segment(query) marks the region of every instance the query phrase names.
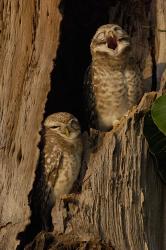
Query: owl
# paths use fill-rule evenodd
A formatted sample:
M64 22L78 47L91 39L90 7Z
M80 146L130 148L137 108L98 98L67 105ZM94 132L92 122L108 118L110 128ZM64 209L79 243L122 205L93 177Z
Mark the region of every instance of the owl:
M47 117L44 123L43 144L42 159L43 173L42 184L41 193L42 191L41 200L41 210L43 223L45 231L48 227L48 220L51 215L51 211L56 199L62 198L70 192L79 174L81 163L83 146L82 144L81 131L79 123L77 119L71 114L63 112L58 112L60 113L55 113Z
M138 103L144 92L142 80L142 74L138 66L132 56L132 48L128 34L119 26L114 24L108 24L100 27L92 39L90 47L92 58L92 62L87 72L84 83L84 93L86 97L86 116L89 126L102 131L109 131L130 108Z

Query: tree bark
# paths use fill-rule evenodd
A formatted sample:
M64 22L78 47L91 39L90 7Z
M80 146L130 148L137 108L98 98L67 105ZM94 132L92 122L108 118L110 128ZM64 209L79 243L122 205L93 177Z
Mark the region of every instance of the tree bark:
M23 1L19 0L1 0L0 5L0 249L15 249L17 244L16 239L18 233L23 231L29 220L30 213L28 203L28 195L32 187L35 175L35 170L39 152L37 145L40 139L39 134L43 117L44 107L50 86L50 75L53 63L53 59L56 55L56 50L58 43L58 36L60 19L60 15L57 8L59 1L49 0L46 1L34 0Z
M59 205L53 209L52 215L54 224L54 229L57 235L65 232L66 236L72 235L77 236L81 242L87 241L88 242L101 240L107 244L110 243L116 249L163 249L164 229L163 193L165 188L156 174L153 164L153 160L149 152L148 145L144 136L143 137L144 116L150 107L156 97L156 92L145 95L140 104L131 111L127 118L122 118L120 125L108 133L98 134L97 145L94 151L87 150L84 156L84 165L87 169L83 182L81 192L65 213L62 208L57 212Z
M28 245L25 249L65 249L69 247L76 249L88 249L147 250L166 249L164 213L166 206L166 202L164 197L165 187L156 173L146 140L143 134L144 117L157 95L157 91L145 95L139 105L135 107L129 112L128 117L121 118L121 124L108 133L91 132L91 138L84 134L85 147L82 168L79 179L73 191L80 191L72 196L70 201L66 204L62 202L54 207L52 211L52 217L54 228L52 233L42 232L37 235L33 242ZM0 249L5 250L15 249L18 244L17 235L25 229L29 222L30 212L28 204L28 195L32 188L35 177L35 172L39 155L38 144L40 140L39 132L41 127L47 95L50 89L50 74L52 70L58 44L61 17L58 10L59 0L42 1L38 0L25 1L21 0L1 0L0 7L0 139ZM148 90L160 81L166 62L166 52L165 48L166 40L166 0L136 1L127 0L125 4L123 1L110 1L109 21L123 25L131 36L132 43L136 45L133 53L137 59L140 66L144 71L144 81ZM164 74L161 82L165 84Z

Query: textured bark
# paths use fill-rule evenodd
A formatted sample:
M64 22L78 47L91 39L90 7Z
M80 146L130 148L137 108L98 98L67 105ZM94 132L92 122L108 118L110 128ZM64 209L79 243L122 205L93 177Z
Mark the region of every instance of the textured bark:
M64 202L57 203L52 212L54 231L53 233L40 233L30 245L26 249L101 249L109 249L124 250L134 249L139 250L146 249L165 249L165 239L164 200L165 186L161 181L155 170L154 163L145 138L143 134L144 120L144 116L157 96L157 93L153 92L145 95L139 105L131 110L127 117L122 118L120 126L115 127L111 132L105 133L101 133L91 130L91 140L85 134L85 149L82 170L78 184L82 183L82 188L80 192L71 196L67 206ZM91 141L92 137L96 145L92 147Z
M155 28L156 46L156 50L155 52L156 56L157 72L157 76L158 82L160 82L162 74L166 68L166 51L165 47L166 41L166 1L162 0L159 0L155 2L154 10L153 14L154 14L156 9L156 23Z
M160 90L161 94L165 95L166 93L166 68L164 72L162 75L160 83Z
M127 119L123 118L120 125L112 130L111 132L98 135L97 145L94 151L87 150L84 157L84 162L83 167L87 166L86 174L83 181L82 192L76 196L75 202L70 205L66 217L64 212L60 208L61 217L57 212L57 208L54 208L52 214L54 222L54 229L57 234L61 233L77 235L81 242L86 241L94 241L100 239L106 243L110 242L115 249L163 249L163 229L164 225L163 202L163 198L164 186L161 182L154 169L153 161L150 155L145 137L143 136L144 114L148 111L156 96L156 92L145 95L138 107L134 108L130 113Z
M54 231L50 233L43 232L38 234L32 243L28 245L26 249L65 249L69 246L73 249L101 249L132 250L147 250L166 249L164 213L166 206L164 195L165 188L155 171L146 140L143 135L144 117L156 97L157 93L153 92L144 96L140 104L131 110L128 117L122 118L120 125L107 133L99 133L93 130L90 138L84 133L85 149L82 170L77 184L74 190L80 192L71 196L71 200L65 203L56 204L52 212ZM29 221L30 211L28 205L28 195L33 185L36 167L39 154L38 145L40 138L39 134L48 92L50 88L50 73L52 69L52 61L55 57L58 44L60 17L58 10L59 0L30 0L26 1L20 0L0 0L0 7L0 156L0 249L15 249L17 244L16 238L18 234L24 230ZM152 79L159 82L161 75L166 64L166 52L165 48L166 40L166 0L138 1L110 1L110 21L124 26L131 36L132 42L136 44L136 48L133 52L137 58L140 66L144 71L145 84L150 83L147 89L151 88ZM73 14L71 19L66 18L64 23L66 35L65 40L70 37L70 28L75 26L80 26L84 32L90 27L89 39L95 29L104 22L105 18L99 21L94 22L100 8L96 4L93 18L83 26L87 11L81 9L84 5L79 0L73 1L67 17ZM79 70L71 68L69 75L79 76ZM77 3L81 10L82 15L78 15L73 3ZM62 38L63 43L59 57L64 54L65 43ZM165 83L165 75L162 76L162 90ZM79 28L77 27L76 34L71 42L76 40ZM73 63L69 55L68 56L68 66ZM73 66L77 64L77 50L75 50L76 60ZM71 23L76 15L78 22ZM74 114L81 107L79 106L74 109ZM97 2L88 0L92 5ZM63 79L59 77L61 85ZM69 44L68 51L72 49ZM68 107L68 102L63 108ZM105 12L105 6L101 13ZM81 50L80 45L76 46ZM85 0L87 10L88 6Z
M29 1L13 0L1 0L0 3L0 96L0 243L0 249L15 249L17 243L16 238L17 234L22 231L27 224L30 213L28 203L28 195L32 187L36 165L39 153L37 146L39 142L39 131L41 122L43 118L44 106L50 86L50 73L53 65L52 61L55 56L58 40L58 33L60 20L60 16L57 10L58 1L49 0L45 1L27 0Z

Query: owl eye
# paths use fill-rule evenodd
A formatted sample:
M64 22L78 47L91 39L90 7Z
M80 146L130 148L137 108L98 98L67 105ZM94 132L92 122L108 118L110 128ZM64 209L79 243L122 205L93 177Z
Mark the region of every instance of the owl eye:
M105 33L101 33L99 34L98 35L96 38L98 39L96 40L105 41Z
M51 128L56 129L60 127L61 126L56 125L58 126L55 125L53 126L51 126Z

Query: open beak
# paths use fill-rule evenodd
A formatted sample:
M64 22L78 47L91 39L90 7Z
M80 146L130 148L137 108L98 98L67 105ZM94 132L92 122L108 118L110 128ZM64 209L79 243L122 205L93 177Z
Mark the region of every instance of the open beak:
M116 36L112 34L107 38L107 44L108 48L115 50L116 49L118 45Z

